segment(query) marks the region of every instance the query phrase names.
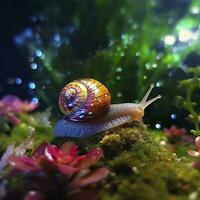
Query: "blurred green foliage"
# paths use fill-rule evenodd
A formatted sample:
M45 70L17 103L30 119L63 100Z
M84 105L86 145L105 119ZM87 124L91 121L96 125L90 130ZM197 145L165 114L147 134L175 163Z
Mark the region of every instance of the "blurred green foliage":
M188 113L188 117L187 117L194 126L194 130L191 130L191 134L192 133L195 135L200 135L200 116L199 101L199 97L198 93L200 88L200 67L197 67L193 68L189 68L188 67L187 72L193 76L187 79L179 81L179 87L183 89L185 93L185 97L179 96L176 97L177 105L180 107L185 108Z
M113 103L126 102L132 102L142 97L151 83L156 83L158 87L156 92L161 93L163 97L162 102L158 102L152 106L152 112L148 114L149 118L149 122L164 121L169 120L165 117L175 112L175 108L168 102L173 102L174 97L177 93L175 86L178 79L182 79L179 74L185 74L180 67L188 55L195 54L200 51L197 39L184 42L178 40L180 32L185 29L197 33L199 21L198 15L191 12L192 9L199 6L198 0L194 0L185 2L176 2L170 3L166 0L159 1L157 0L146 1L126 0L122 1L118 0L114 1L110 0L91 0L83 1L67 0L69 1L62 0L54 1L52 0L47 3L39 1L31 1L35 10L33 14L33 20L35 24L34 37L25 42L25 46L28 48L30 64L37 63L38 69L34 71L35 80L37 85L36 92L44 106L52 106L53 112L58 114L58 95L62 88L70 81L83 77L92 77L104 83L109 89L111 93ZM173 36L175 40L173 44L166 44L165 39L168 35ZM161 107L166 116L161 116L155 111L161 109ZM40 57L36 55L38 49L41 53ZM175 68L182 72L177 74ZM169 91L169 87L174 89Z
M34 146L36 146L42 142L45 141L49 141L53 138L52 131L52 122L50 122L50 117L51 113L49 109L45 110L47 111L42 112L38 112L30 114L23 113L19 114L19 117L22 123L18 125L14 126L9 125L5 119L1 118L0 123L0 152L4 151L10 144L14 144L18 145L22 143L29 135L32 130L35 134L34 135L34 139L35 141Z

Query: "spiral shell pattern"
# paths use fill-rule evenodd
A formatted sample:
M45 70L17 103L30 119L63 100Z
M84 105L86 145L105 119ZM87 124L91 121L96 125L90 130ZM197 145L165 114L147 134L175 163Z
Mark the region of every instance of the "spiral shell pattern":
M65 115L66 118L68 118L73 121L86 121L92 119L98 118L108 112L109 108L110 108L111 98L110 94L108 90L103 84L98 81L94 79L88 78L84 78L86 79L82 79L76 80L66 85L62 90L59 97L59 106L61 110Z

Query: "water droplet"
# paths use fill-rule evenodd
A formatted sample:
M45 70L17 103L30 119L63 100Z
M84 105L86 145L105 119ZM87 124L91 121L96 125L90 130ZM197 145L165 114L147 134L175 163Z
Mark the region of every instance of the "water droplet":
M28 85L29 88L33 90L34 88L35 90L36 86L34 82L29 82Z
M39 102L38 98L37 97L33 97L31 101L31 103L36 104L40 103Z
M36 68L37 70L37 64L35 63L31 63L31 69L35 70Z
M171 114L170 117L171 119L175 120L177 118L176 114Z
M15 81L17 85L20 85L22 83L22 79L18 77L17 77Z
M161 124L157 123L158 124L155 124L156 129L161 129Z

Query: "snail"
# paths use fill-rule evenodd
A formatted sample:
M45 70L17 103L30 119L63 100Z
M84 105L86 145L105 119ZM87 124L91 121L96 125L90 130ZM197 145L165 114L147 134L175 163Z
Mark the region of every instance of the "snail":
M144 109L156 100L162 97L159 95L147 101L149 95L154 86L153 84L152 84L143 98L139 103L131 103L111 104L111 96L107 88L103 84L96 80L91 78L84 78L77 80L73 81L65 86L62 90L59 97L59 106L64 115L64 118L58 121L54 129L55 136L60 137L81 137L94 135L96 134L132 121L137 121L141 122L144 114Z

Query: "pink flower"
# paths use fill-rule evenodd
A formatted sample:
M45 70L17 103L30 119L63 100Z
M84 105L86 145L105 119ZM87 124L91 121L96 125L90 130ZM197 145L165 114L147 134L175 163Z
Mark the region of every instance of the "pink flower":
M16 115L18 113L28 112L33 110L37 108L38 104L36 104L31 102L25 101L21 101L18 97L10 95L6 95L1 101L0 99L0 116L2 116L6 118L12 125L16 125L22 122L20 120Z
M109 170L106 168L99 168L93 172L89 172L89 167L97 162L103 155L102 149L98 148L94 148L84 155L78 155L77 146L71 143L65 143L59 148L53 145L47 143L43 143L36 149L31 157L27 156L19 156L13 155L9 157L8 161L12 168L16 169L20 172L25 173L43 172L44 174L48 174L53 172L57 172L70 177L75 174L79 173L79 175L71 181L71 184L69 184L69 188L73 189L87 186L87 185L95 183L105 178L109 174Z
M27 192L27 193L24 198L24 200L45 200L46 198L45 199L44 195L37 191L31 191Z
M166 136L173 137L180 137L186 134L186 129L184 128L179 128L175 126L171 126L170 128L164 128L164 132L168 135Z
M188 150L187 153L192 156L195 157L200 157L200 136L198 136L197 138L196 136L195 143L195 149L197 150Z

